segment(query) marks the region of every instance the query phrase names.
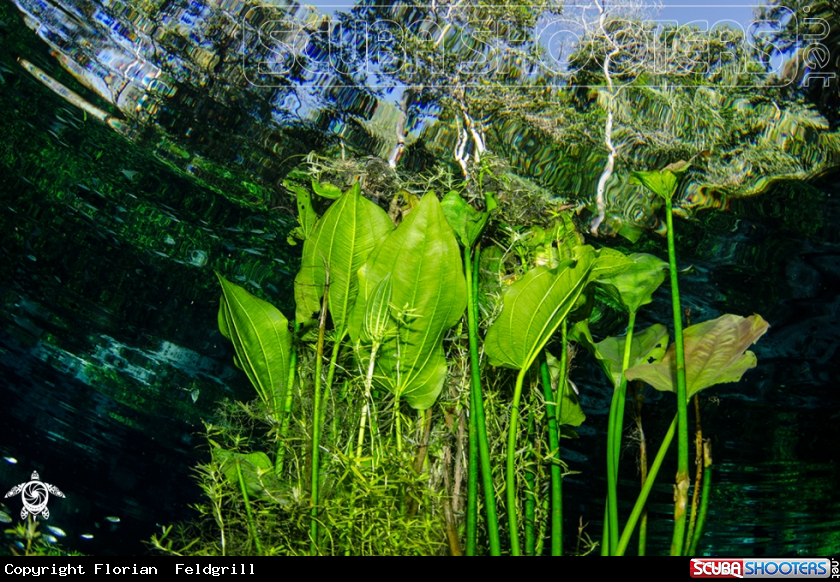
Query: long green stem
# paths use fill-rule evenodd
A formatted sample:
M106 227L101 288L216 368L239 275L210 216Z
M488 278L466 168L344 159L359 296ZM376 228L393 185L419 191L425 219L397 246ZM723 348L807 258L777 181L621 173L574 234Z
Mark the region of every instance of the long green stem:
M624 415L626 388L627 382L624 376L624 371L629 367L629 363L636 313L631 311L629 318L627 334L625 338L623 358L619 382L615 387L611 406L610 423L608 429L608 445L607 449L608 461L608 489L609 539L610 555L614 555L618 542L619 527L617 505L617 484L621 442Z
M673 316L674 323L677 391L678 453L678 466L676 482L675 519L671 550L671 555L682 555L686 526L686 510L689 484L688 461L688 434L686 378L681 309L678 284L672 211L672 201L666 198L666 215Z
M532 405L528 415L528 425L527 429L528 443L525 454L525 479L526 483L525 500L525 556L535 556L536 536L536 524L535 519L537 500L537 489L536 474L534 466L534 457L533 446L535 430L534 429L533 406ZM531 402L533 405L533 390L531 390Z
M630 311L630 319L627 324L627 335L624 340L624 353L621 363L621 373L616 390L616 412L612 428L612 444L613 466L613 485L614 489L610 498L610 511L611 515L610 528L610 552L614 555L618 542L618 467L621 456L621 437L624 431L624 405L627 400L627 380L624 376L624 372L630 367L630 351L633 344L633 330L636 324L636 311Z
M299 330L299 324L296 320L294 327L294 333L289 362L289 370L287 384L284 394L283 410L281 420L280 435L278 445L278 450L275 462L275 470L278 475L282 473L285 453L285 446L288 429L291 410L293 390L296 376L297 356L296 344Z
M471 415L475 420L478 443L478 448L481 465L481 477L484 493L484 498L487 522L487 527L491 556L501 556L501 548L497 512L490 459L489 446L486 427L484 406L480 380L478 337L478 279L477 275L480 251L480 247L476 246L474 262L471 266L469 249L465 249L465 271L468 290L468 331L470 347L471 373ZM470 468L470 473L474 472L472 462Z
M516 508L515 467L514 463L519 413L519 406L524 378L529 368L522 368L517 377L511 411L507 448L506 473L506 496L510 538L512 556L521 556L518 528L518 520Z
M615 555L620 556L624 555L637 522L646 504L649 494L653 487L657 475L669 447L673 439L676 429L678 420L676 416L670 426L665 436L649 471L648 476L633 508L623 531L616 550Z
M249 527L251 534L254 539L258 556L263 554L254 519L247 491L241 469L240 461L237 457L236 462L237 475L247 514Z
M478 467L479 461L478 457L477 426L475 411L475 396L471 388L470 395L470 407L468 435L469 442L468 449L467 525L466 556L475 556L477 543L478 507Z
M400 409L400 395L398 391L395 395L394 410L393 421L395 425L396 433L396 439L397 453L402 452L401 420Z
M558 429L555 408L555 404L562 396L563 385L558 385L558 390L556 395L552 393L550 376L547 362L544 353L540 363L540 367L547 414L549 419L548 424L550 455L550 481L551 493L550 497L551 543L551 556L562 556L562 479L560 463ZM564 329L566 324L565 319L563 323Z
M336 340L333 346L327 376L327 380L324 387L320 417L320 424L322 432L325 423L327 407L326 403L330 397L338 358L344 335L336 332Z
M321 377L323 369L323 353L328 297L328 285L325 289L319 326L319 331L317 347L315 373L315 380L313 400L312 429L312 443L311 492L310 534L311 538L310 553L317 556L318 536L318 520L319 462L321 415L320 407Z

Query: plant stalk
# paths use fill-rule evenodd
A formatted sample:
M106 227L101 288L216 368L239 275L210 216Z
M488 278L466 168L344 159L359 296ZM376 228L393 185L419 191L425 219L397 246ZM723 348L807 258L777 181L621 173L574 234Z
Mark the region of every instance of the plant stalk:
M358 463L361 458L362 454L362 448L366 423L369 412L369 405L371 397L371 389L376 353L379 347L378 343L373 343L372 348L368 371L365 381L365 403L362 410L357 444L356 459Z
M610 422L608 430L608 445L607 449L608 463L608 489L609 539L610 555L615 555L619 537L619 530L617 504L617 482L624 414L626 389L627 381L624 376L624 371L628 368L631 350L636 313L630 311L627 334L625 340L620 379L614 391L611 407Z
M284 395L283 410L281 420L280 434L278 446L278 450L275 463L275 472L279 475L282 473L285 453L285 446L291 412L293 390L296 376L297 356L296 344L299 330L299 323L295 320L293 339L289 362L289 372L286 389Z
M534 556L536 543L536 528L535 517L537 501L536 488L537 488L536 475L534 464L534 454L533 445L535 436L533 412L533 405L529 409L527 433L528 442L525 454L525 479L526 483L525 500L525 510L524 514L525 522L525 556ZM531 391L531 404L533 404L533 391Z
M318 509L319 465L319 458L321 415L320 404L321 379L323 368L323 351L329 288L327 284L324 294L320 319L316 358L314 391L313 400L312 431L311 503L310 524L310 534L311 538L310 551L311 555L317 555L318 537L318 521L317 517Z
M642 511L645 507L648 496L653 487L657 475L669 447L673 439L676 429L678 420L675 416L662 442L648 474L648 476L633 508L623 531L616 550L615 555L619 556L623 556Z
M648 474L647 444L643 428L641 416L644 398L641 389L640 381L634 381L634 394L633 398L635 406L635 420L639 436L640 451L639 452L639 460L641 480L641 486L644 487ZM648 514L646 505L642 511L639 529L638 546L638 556L644 556L646 552L646 542Z
M255 523L254 522L252 510L250 504L248 495L241 469L240 459L238 457L236 460L237 475L245 506L248 519L249 528L254 539L258 556L263 554Z
M689 482L688 463L688 441L687 396L685 362L682 321L678 283L671 198L666 198L666 209L667 234L675 341L677 392L678 454L678 467L676 481L674 527L671 549L671 555L677 556L682 555L686 528L686 512Z
M468 437L469 441L468 448L468 476L467 499L467 535L465 552L467 556L476 556L478 516L478 467L479 461L478 456L477 427L476 416L474 412L476 407L474 391L470 389L470 407Z
M471 368L471 406L470 415L475 421L478 443L478 448L486 514L486 520L491 556L501 556L501 548L497 512L493 482L488 439L486 427L484 405L481 390L479 359L478 304L478 269L480 254L480 246L476 245L474 258L471 262L469 249L465 249L465 270L468 293L468 303L467 310ZM478 465L470 463L470 474L478 470Z
M691 547L696 526L696 522L704 469L703 457L704 453L699 398L698 394L694 394L693 400L695 411L695 463L696 467L695 474L694 486L691 498L691 513L689 519L688 531L685 544L686 548Z
M529 368L522 368L519 373L516 380L514 395L512 404L507 447L506 474L506 496L512 557L521 555L518 529L518 520L516 508L515 469L514 459L515 455L520 401L524 378Z
M562 477L560 464L558 428L556 414L556 403L562 396L563 385L559 383L557 394L552 394L550 375L544 352L540 364L540 368L547 413L549 419L548 424L550 455L550 482L551 492L550 496L551 544L551 556L562 556ZM563 325L565 331L566 322L564 320ZM565 376L562 371L560 377Z

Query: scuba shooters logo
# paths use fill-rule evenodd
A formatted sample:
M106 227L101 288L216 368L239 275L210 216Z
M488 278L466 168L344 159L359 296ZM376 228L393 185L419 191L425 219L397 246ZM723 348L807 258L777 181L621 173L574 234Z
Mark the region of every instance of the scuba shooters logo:
M7 498L20 494L22 499L23 507L21 511L21 519L26 519L30 513L34 518L41 514L45 520L49 518L49 511L47 507L50 493L63 499L65 496L58 488L50 484L40 481L37 471L33 471L31 477L31 481L17 485L4 495Z
M690 577L695 578L821 578L839 577L831 574L838 561L825 558L816 558L758 559L754 558L742 559L693 558L690 565Z

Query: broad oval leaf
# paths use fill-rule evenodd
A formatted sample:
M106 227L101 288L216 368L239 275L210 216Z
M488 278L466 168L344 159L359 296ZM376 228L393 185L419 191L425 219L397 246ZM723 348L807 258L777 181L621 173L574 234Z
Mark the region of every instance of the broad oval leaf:
M455 191L450 191L443 199L441 203L442 210L449 224L455 233L461 245L467 248L472 248L486 224L489 217L489 212L479 212L468 203Z
M607 277L613 277L622 273L631 267L633 263L632 259L620 251L606 247L599 249L596 253L596 258L591 269L589 279L591 281L598 281Z
M641 306L651 303L653 294L664 281L669 267L668 263L653 255L642 253L634 253L628 257L632 262L626 269L620 272L599 277L596 283L602 286L609 295L629 312L634 313L638 311Z
M350 335L354 343L361 342L366 311L380 282L390 275L392 289L391 314L388 336L378 351L375 367L375 379L377 383L395 392L415 409L424 410L432 405L442 389L446 374L446 363L442 343L444 333L461 319L466 307L466 286L458 243L434 193L428 192L419 204L385 240L372 253L359 273L360 292L351 316ZM362 345L361 359L369 355L369 346Z
M689 327L683 332L686 370L686 390L688 398L701 390L720 383L738 382L747 370L756 366L757 361L753 352L745 350L767 331L770 325L757 314L746 318L730 314L726 314L718 318ZM642 364L630 368L624 373L627 380L641 379L659 390L676 392L675 344L671 344L661 362L653 364Z
M573 327L569 334L571 339L581 344L594 355L614 386L619 384L626 340L626 335L618 337L610 336L598 343L594 342L590 333L587 321L580 321ZM638 364L646 364L660 361L665 354L669 338L667 328L661 324L655 324L643 331L634 333L630 348L629 368Z
M681 161L667 166L662 170L631 172L631 183L639 184L644 186L652 192L665 200L670 200L676 192L683 174L687 171L690 166L688 162Z
M292 338L288 328L288 321L279 310L267 302L252 295L243 288L228 281L217 272L223 292L218 315L218 322L221 333L233 343L236 355L235 362L246 374L262 400L273 413L278 411L282 394L288 378L289 358Z
M589 281L589 274L595 259L595 253L593 247L587 246L579 250L577 261L564 261L555 269L538 267L527 272L524 277L506 289L502 297L503 307L502 312L488 331L485 343L485 350L492 365L521 369L529 367L571 309Z
M300 270L295 280L296 320L301 323L310 319L315 312L320 311L328 270L330 287L328 300L330 313L336 330L342 335L346 330L348 317L358 292L358 271L374 248L394 227L384 210L361 195L358 182L331 205L318 222L304 244Z

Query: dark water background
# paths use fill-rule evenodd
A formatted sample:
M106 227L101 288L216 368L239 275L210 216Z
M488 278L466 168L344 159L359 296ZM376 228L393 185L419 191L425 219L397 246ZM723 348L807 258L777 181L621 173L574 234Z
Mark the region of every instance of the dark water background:
M215 327L219 293L212 269L220 269L289 313L296 257L285 241L291 222L286 210L240 205L173 170L105 126L92 121L23 72L14 60L25 50L26 58L60 79L63 73L7 3L0 10L3 51L0 55L0 359L0 454L17 462L0 461L0 490L28 480L33 469L68 496L50 503L50 523L68 532L61 545L96 555L146 553L143 542L162 525L188 519L200 495L190 469L203 458L202 419L210 419L220 398L251 399L249 383L232 365L232 350ZM703 553L714 555L828 555L840 553L840 354L840 186L835 175L806 185L782 186L759 198L734 202L729 212L706 212L693 221L677 221L679 267L695 266L680 282L683 301L697 322L726 313L761 314L772 326L754 348L759 364L739 384L719 386L705 393L702 422L713 443L715 474ZM568 478L564 487L567 548L579 515L594 539L599 539L604 493L603 449L609 392L598 369L581 361L574 375L588 420L563 455L581 475ZM650 549L664 551L670 540L672 462L665 466L651 506ZM648 437L657 443L674 411L650 390L645 420ZM653 308L643 311L638 325L671 320L667 289L660 289ZM636 490L632 454L623 457L621 486ZM634 249L666 255L664 240L647 235ZM20 506L8 502L13 518Z

